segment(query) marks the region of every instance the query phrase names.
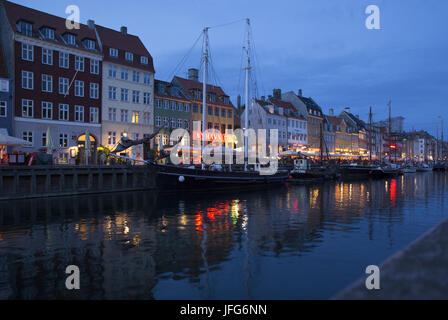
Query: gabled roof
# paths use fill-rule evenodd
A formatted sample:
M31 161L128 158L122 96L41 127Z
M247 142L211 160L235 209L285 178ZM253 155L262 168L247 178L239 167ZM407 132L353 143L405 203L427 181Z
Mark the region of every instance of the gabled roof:
M176 76L175 76L173 80L173 82L178 82L181 87L187 92L189 93L192 89L198 90L202 92L203 88L203 86L202 82L187 79ZM211 103L213 104L220 105L231 107L233 107L232 103L229 98L229 104L227 105L220 101L219 97L229 97L223 90L221 87L208 84L207 85L207 93L212 93L216 94L217 98L216 102ZM193 100L195 100L193 95Z
M80 23L80 29L67 30L66 25L66 19L33 9L16 4L8 1L4 1L4 4L9 22L14 32L18 32L17 23L22 20L33 24L33 37L46 41L74 48L74 46L70 46L65 44L61 37L63 34L70 33L76 35L76 49L92 52L99 52L99 47L96 38L95 32L86 25ZM55 41L42 38L38 31L43 27L49 27L55 30ZM90 50L84 47L81 41L87 38L93 40L96 42L96 50Z
M106 58L110 55L105 50L111 48L117 49L123 52L130 52L140 57L143 56L148 58L148 64L144 65L140 63L140 59L134 59L134 63L126 63L142 69L146 69L150 72L155 73L154 65L152 56L147 49L138 36L127 34L108 28L102 26L96 25L97 30L105 52L105 60L112 60ZM122 64L122 61L118 62Z
M343 125L343 121L345 121L341 118L340 118L334 116L330 116L328 115L326 116L330 123L334 126L339 126Z
M172 88L174 87L172 83L160 80L155 80L154 83L154 93L156 97L163 98L179 99L191 101L191 97L184 93L182 89L180 87L177 91L178 95L173 94L173 92ZM162 84L165 88L164 92L163 93L159 91L159 85Z
M311 98L306 98L302 96L298 96L299 99L304 103L308 110L308 111L312 110L320 112L321 116L323 116L323 113L321 107Z

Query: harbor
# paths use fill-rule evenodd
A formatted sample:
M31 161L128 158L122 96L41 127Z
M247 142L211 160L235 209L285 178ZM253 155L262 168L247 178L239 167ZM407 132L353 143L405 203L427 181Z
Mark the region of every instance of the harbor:
M440 171L401 176L391 179L372 179L364 181L330 181L300 185L285 184L279 187L233 192L208 192L205 198L202 193L172 194L165 195L152 191L140 191L2 202L0 209L0 295L2 299L260 299L330 299L363 276L367 265L378 265L407 246L447 218L448 174ZM82 274L80 291L67 291L62 280L65 266L72 263L79 264Z

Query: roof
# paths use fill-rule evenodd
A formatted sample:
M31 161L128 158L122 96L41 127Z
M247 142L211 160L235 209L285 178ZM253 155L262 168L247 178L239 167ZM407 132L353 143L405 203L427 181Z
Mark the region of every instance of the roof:
M6 68L6 62L3 55L2 48L0 48L0 78L9 78L8 75Z
M308 110L312 110L319 111L323 116L323 113L321 107L311 98L307 98L300 96L297 97L304 103Z
M66 19L33 9L16 4L8 1L4 1L4 5L6 10L7 16L13 31L18 33L17 25L17 21L24 20L33 24L33 37L46 41L73 48L74 46L66 45L62 39L61 36L66 33L70 33L77 36L76 42L77 46L77 49L90 52L100 52L97 50L92 50L84 47L81 42L82 40L87 38L95 41L97 49L98 45L96 39L96 33L85 24L80 24L80 29L67 30L66 25ZM42 38L40 34L36 31L45 26L55 29L55 40L49 40Z
M103 46L105 53L105 60L111 61L111 58L108 59L108 50L105 49L114 48L120 50L123 52L130 52L139 56L143 56L148 58L148 65L143 65L140 63L140 59L134 59L134 63L130 62L120 61L120 63L124 62L128 64L136 66L139 68L146 69L151 72L155 74L153 59L151 55L143 43L138 36L127 34L129 33L124 34L120 31L118 31L108 28L102 26L96 25L97 30Z
M326 116L328 120L329 120L332 125L337 126L341 126L343 123L343 119L333 116L330 116L328 115Z
M187 100L190 101L191 97L185 94L184 93L182 89L181 89L177 91L178 95L174 94L173 95L173 90L169 90L174 87L172 83L156 79L154 82L154 92L156 97ZM158 90L161 84L165 86L166 90L162 93Z
M200 90L202 93L203 87L203 86L202 82L187 79L176 76L175 76L172 82L177 81L182 88L187 92L191 92L189 91L193 89ZM221 87L208 84L207 85L207 93L212 93L216 94L217 97L229 97L223 90ZM226 106L233 107L233 103L229 100L229 104L227 105L218 99L216 101L211 104L221 105ZM193 100L195 100L193 95Z
M365 129L365 125L358 117L354 115L350 112L344 110L342 113L343 114L345 114L357 127L357 129Z

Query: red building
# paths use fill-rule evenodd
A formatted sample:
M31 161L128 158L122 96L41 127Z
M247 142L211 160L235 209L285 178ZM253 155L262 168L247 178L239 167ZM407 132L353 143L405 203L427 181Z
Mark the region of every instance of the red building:
M53 142L54 157L61 163L75 163L76 156L84 160L84 142L88 131L91 142L91 160L95 159L95 150L101 140L101 112L102 52L93 29L81 24L79 29L67 29L65 19L5 1L0 2L0 12L1 42L7 62L13 75L14 135L32 143L33 147L21 148L26 152L33 152L46 147L49 141Z

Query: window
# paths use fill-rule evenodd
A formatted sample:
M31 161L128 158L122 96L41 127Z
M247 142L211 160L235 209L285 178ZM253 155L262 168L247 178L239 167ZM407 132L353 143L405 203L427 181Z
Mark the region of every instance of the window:
M147 125L151 124L150 123L150 113L148 112L144 112L143 115L143 123Z
M184 129L189 129L189 121L188 120L184 120Z
M212 123L208 123L207 127L208 129L209 130L213 128L213 124Z
M68 146L68 134L60 134L59 137L59 144L60 148L67 148Z
M116 132L108 132L108 144L111 145L115 145L116 143Z
M169 125L169 121L167 117L164 117L163 119L163 123L164 127L168 127Z
M49 102L42 102L42 119L52 119L53 117L53 103Z
M99 74L99 61L94 59L91 59L90 62L90 73L93 74Z
M133 62L133 54L129 52L127 52L126 51L125 56L126 61Z
M190 104L185 103L184 106L184 111L186 112L190 112Z
M150 93L145 92L143 95L143 103L146 105L150 105L151 100L150 99Z
M7 115L7 102L5 101L0 101L0 117L6 117Z
M137 111L133 111L132 114L132 123L137 124L139 123L139 112Z
M183 123L182 119L178 119L177 122L177 128L182 128L182 121Z
M140 81L140 72L136 71L133 71L133 82L139 83Z
M224 117L225 119L226 115L226 111L227 110L223 109L221 111L221 117Z
M75 105L75 121L78 122L84 122L84 108L83 106L79 106Z
M22 116L25 117L33 117L34 115L33 110L34 105L34 101L32 100L22 99Z
M99 97L99 84L95 83L90 83L90 98L94 99L98 99Z
M53 50L42 48L42 64L51 65L53 65Z
M121 71L121 80L127 80L125 81L129 80L129 71L126 69L122 68Z
M233 114L232 110L228 110L228 118L232 118L233 116Z
M174 101L170 101L171 110L174 111L176 110L176 102Z
M198 111L198 105L197 104L193 104L193 112L197 113Z
M176 120L177 119L171 118L170 122L171 124L171 128L176 128Z
M130 101L129 100L128 95L129 97L129 90L127 89L121 89L121 101L126 102Z
M60 104L59 107L59 120L68 121L69 119L69 106L66 104Z
M42 30L42 33L46 39L50 40L54 40L54 38L55 32L54 34L54 29L46 27L45 26Z
M34 47L31 45L26 44L22 43L22 59L28 61L34 61Z
M84 57L75 56L75 70L79 71L84 72Z
M76 39L75 35L67 33L66 35L65 33L64 39L68 45L76 45Z
M91 50L95 50L95 41L94 41L90 39L85 39L84 42L84 44L86 48Z
M219 116L219 108L215 108L214 116L215 114L215 116Z
M23 71L22 72L22 88L25 89L33 90L34 88L34 76L33 72Z
M69 86L69 79L67 78L59 78L59 93L62 94L66 95L68 94Z
M183 111L183 103L179 102L177 104L177 111Z
M128 110L121 109L121 122L128 122Z
M139 103L140 92L139 91L135 91L134 89L133 93L133 97L132 99L133 103Z
M27 36L32 37L33 33L32 24L27 22L21 21L18 26L18 29L20 33Z
M33 132L29 131L24 131L22 136L23 140L27 141L32 144L33 144Z
M45 92L52 92L53 90L53 77L49 75L42 74L42 91Z
M155 123L157 127L161 127L162 123L160 115L159 117L158 115L155 119Z
M91 107L90 110L90 119L89 117L90 123L98 123L99 121L99 108L95 107Z
M117 95L116 97L117 92L117 88L115 87L109 87L109 99L112 100L117 100Z
M46 132L43 132L41 138L41 144L44 148L46 146L47 142L47 136Z
M160 99L155 99L155 105L157 108L161 108L162 106L162 100Z
M80 97L84 97L84 81L75 80L75 96Z
M146 65L148 65L149 61L148 57L142 56L141 59L141 64Z
M162 101L164 102L164 109L169 109L169 101L167 100Z
M109 66L108 73L109 77L112 78L116 79L117 77L117 67L115 66Z
M108 111L108 117L109 121L116 121L116 108L109 108Z
M59 67L67 69L69 68L69 53L61 52L59 52Z
M151 75L148 73L144 73L144 84L149 85L151 84Z
M208 107L208 115L213 115L213 111L212 107Z
M113 48L110 48L109 53L110 56L113 57L118 58L118 50Z

